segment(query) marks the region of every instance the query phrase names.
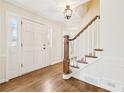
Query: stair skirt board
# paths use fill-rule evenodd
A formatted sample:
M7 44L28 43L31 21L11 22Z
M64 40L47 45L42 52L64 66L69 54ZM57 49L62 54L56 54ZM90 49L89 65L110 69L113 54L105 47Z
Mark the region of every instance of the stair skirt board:
M77 73L79 74L72 75L72 77L82 81L85 82L87 82L88 83L96 86L107 90L109 91L116 92L124 92L124 84L121 83L117 81L113 81L109 79L106 79L93 76L87 74ZM82 75L79 75L80 74Z
M82 71L91 65L95 64L96 62L100 60L100 58L96 61L92 62L89 64L83 64L79 63L79 65L80 69L77 69L71 68L72 72L73 70L72 77L73 77L80 80L88 83L102 88L105 89L110 90L108 91L119 92L124 92L124 84L123 83L118 81L105 78L100 78L100 76L96 76L90 75L86 73L82 72Z

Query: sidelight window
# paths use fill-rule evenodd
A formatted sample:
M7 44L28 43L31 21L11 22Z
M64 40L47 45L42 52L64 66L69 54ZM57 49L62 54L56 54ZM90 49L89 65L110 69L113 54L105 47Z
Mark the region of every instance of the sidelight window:
M17 46L18 40L18 33L17 35L18 31L18 20L15 18L11 18L9 26L10 26L10 32L9 30L10 36L9 34L10 38L10 46Z

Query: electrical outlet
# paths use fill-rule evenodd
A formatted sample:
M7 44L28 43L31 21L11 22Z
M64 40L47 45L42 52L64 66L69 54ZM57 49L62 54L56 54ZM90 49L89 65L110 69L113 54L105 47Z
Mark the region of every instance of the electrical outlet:
M121 90L121 92L124 92L124 87L122 87Z
M121 85L120 90L121 88L121 92L124 92L124 85Z
M123 86L122 92L124 92L124 88Z
M120 84L119 84L115 81L104 79L102 79L100 83L100 84L102 87L111 91L115 91L113 92L117 91L120 91Z
M116 88L116 85L114 83L110 82L108 82L107 85L112 88Z

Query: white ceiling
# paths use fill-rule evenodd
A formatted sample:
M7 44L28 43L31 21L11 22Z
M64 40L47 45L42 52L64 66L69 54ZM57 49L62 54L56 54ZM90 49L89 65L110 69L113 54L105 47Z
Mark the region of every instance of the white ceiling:
M91 0L4 0L15 5L19 7L21 7L34 13L44 17L51 20L56 21L63 24L63 26L64 24L66 29L67 27L67 30L72 30L76 31L81 29L80 28L81 18L83 17L82 14L85 15L87 12L87 4L84 4L89 1ZM70 20L66 20L64 17L64 11L65 7L68 3L70 5L72 10L73 10L73 14L71 19Z
M73 15L71 19L71 21L74 21L75 19L76 23L79 19L79 15L77 15L76 11L75 11L78 6L91 0L5 0L5 1L18 5L20 7L22 7L26 9L36 13L42 16L52 20L63 22L67 22L64 18L64 14L63 14L66 4L72 5L71 6L71 7L73 10Z

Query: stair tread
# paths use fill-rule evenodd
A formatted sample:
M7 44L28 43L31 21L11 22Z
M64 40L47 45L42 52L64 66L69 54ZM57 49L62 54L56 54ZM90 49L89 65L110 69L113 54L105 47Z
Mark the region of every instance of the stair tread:
M69 65L71 66L69 67L71 67L75 68L80 69L79 67Z
M85 57L94 58L99 58L97 56L85 55Z
M96 51L105 51L102 49L93 49Z
M80 61L76 61L79 63L88 64L88 62Z

